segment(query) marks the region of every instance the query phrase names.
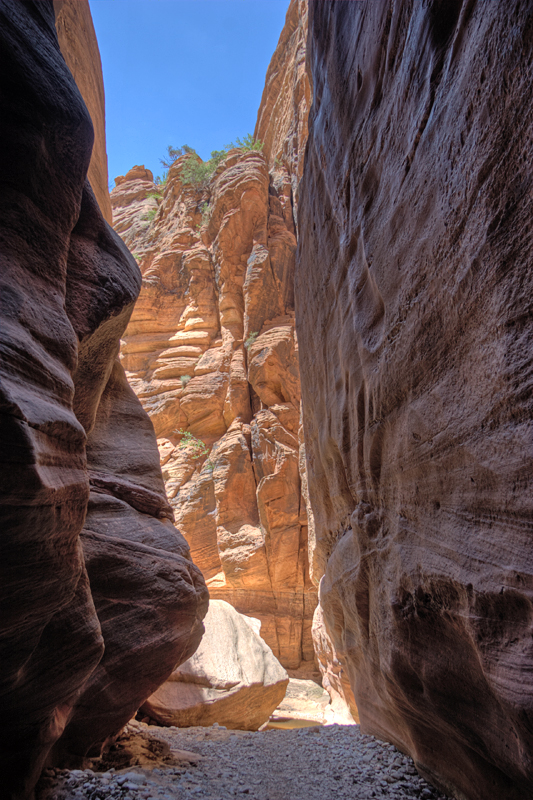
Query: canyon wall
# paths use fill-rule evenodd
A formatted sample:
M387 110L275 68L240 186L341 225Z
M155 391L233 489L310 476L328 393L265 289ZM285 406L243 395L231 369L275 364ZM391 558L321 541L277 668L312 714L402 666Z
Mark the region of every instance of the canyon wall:
M112 216L108 185L108 171L105 132L105 96L100 55L89 6L88 0L54 0L55 23L60 49L86 105L92 120L94 133L94 142L88 172L88 178L102 213L107 222L112 223Z
M120 338L127 324L140 287L140 272L128 250L103 218L87 178L94 133L88 110L58 48L52 0L0 0L0 171L1 179L0 394L2 435L0 439L0 703L3 712L0 736L1 795L12 800L30 797L43 763L80 763L88 752L96 753L107 738L117 733L138 707L199 644L208 602L205 581L191 561L186 542L171 523L152 425L128 384L117 358Z
M300 464L300 393L297 342L294 331L294 262L296 245L292 187L301 167L301 129L308 114L309 88L302 66L302 50L306 29L306 4L293 0L271 65L258 125L270 142L263 152L232 149L206 186L200 189L181 181L186 155L172 165L165 188L157 188L149 171L139 166L117 180L111 196L116 230L137 257L143 276L142 291L123 339L121 358L131 384L150 416L157 435L167 492L179 527L189 543L195 563L203 570L211 597L226 600L242 613L261 619L261 634L285 668L315 670L310 626L318 594L308 575L306 505L301 493ZM294 101L293 81L303 87L299 101ZM290 150L285 153L282 143L294 134Z
M532 160L533 35L531 2L487 3L476 0L343 2L310 0L308 56L314 95L299 212L300 231L295 293L309 487L315 518L314 574L321 577L321 602L335 648L346 662L364 730L389 740L413 756L422 774L458 798L522 800L531 797L533 737L532 354L533 233Z
M283 664L291 669L313 659L310 627L317 594L308 577L306 512L300 489L299 462L300 396L297 341L294 334L293 273L296 244L287 174L269 174L263 153L231 150L205 192L180 183L184 157L173 164L161 200L148 196L156 190L149 171L136 167L120 180L112 195L116 228L138 257L144 280L139 300L123 339L122 360L130 382L151 418L158 440L167 492L178 525L206 579L211 597L227 600L239 611L262 619L261 634ZM209 220L202 221L202 206L209 202ZM157 213L154 220L143 219L151 205Z
M254 133L255 138L263 143L263 150L270 169L282 164L288 170L291 181L293 211L296 225L299 184L303 171L305 149L308 133L308 120L312 91L306 68L306 55L308 24L308 0L291 0L279 41L268 68Z

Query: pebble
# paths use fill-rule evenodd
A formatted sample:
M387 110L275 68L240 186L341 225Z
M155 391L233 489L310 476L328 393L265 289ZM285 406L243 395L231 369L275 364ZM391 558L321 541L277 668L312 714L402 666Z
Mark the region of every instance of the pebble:
M167 742L173 750L189 750L204 756L197 766L158 766L152 770L132 767L117 773L112 769L102 772L48 770L38 790L37 800L200 800L219 800L230 797L252 800L320 800L324 798L339 797L348 800L446 800L445 796L418 775L411 760L392 746L361 733L358 726L331 725L291 730L271 730L260 732L233 732L221 739L213 738L213 733L225 731L220 725L205 729L146 728L152 738Z

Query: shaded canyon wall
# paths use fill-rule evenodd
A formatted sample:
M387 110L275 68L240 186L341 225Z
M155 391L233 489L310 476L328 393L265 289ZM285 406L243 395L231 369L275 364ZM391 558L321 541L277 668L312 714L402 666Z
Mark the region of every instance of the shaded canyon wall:
M533 5L529 2L490 3L467 0L423 2L385 0L363 3L310 0L308 56L314 95L299 211L300 232L295 292L309 486L315 518L314 575L322 576L321 599L334 646L347 665L364 730L389 740L413 756L423 774L458 798L522 800L531 797L533 737L532 354L532 125Z
M59 50L52 2L25 0L16 3L0 1L0 174L1 178L0 393L2 435L0 439L0 704L2 711L0 749L1 797L29 798L44 763L80 763L87 752L97 752L106 738L118 732L139 706L199 644L208 594L200 571L192 564L186 542L171 523L152 425L129 386L117 358L120 340L140 288L140 271L125 246L103 218L87 178L94 135L89 113Z
M155 426L167 492L179 527L207 581L211 597L227 600L239 611L262 620L261 634L285 667L296 669L304 663L314 671L311 621L318 594L308 575L306 503L301 494L299 463L300 394L297 341L294 330L294 264L295 252L294 191L301 165L311 91L303 67L306 31L306 3L293 1L270 68L257 129L265 141L264 152L232 150L204 189L182 183L183 156L172 165L163 191L154 185L152 173L139 166L117 180L112 199L115 227L137 258L143 275L142 291L124 338L121 357L130 382Z

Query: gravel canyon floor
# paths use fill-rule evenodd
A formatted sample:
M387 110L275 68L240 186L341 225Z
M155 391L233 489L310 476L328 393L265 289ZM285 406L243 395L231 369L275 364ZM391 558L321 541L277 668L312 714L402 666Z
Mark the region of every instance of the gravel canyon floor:
M119 758L120 748L133 747L146 755L138 761L149 761L150 752L155 766L139 766L95 772L90 770L50 771L41 779L37 797L41 800L188 800L201 797L213 800L243 796L251 800L328 800L335 798L366 800L446 800L444 796L417 774L412 761L390 745L361 733L358 725L313 726L294 730L268 730L261 732L228 731L217 726L206 728L160 728L135 722L128 726L127 733L115 754Z

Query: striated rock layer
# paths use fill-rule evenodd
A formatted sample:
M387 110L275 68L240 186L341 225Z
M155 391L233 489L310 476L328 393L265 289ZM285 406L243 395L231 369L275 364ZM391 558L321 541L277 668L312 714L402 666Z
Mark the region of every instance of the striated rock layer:
M139 705L199 643L208 599L203 578L191 561L186 542L171 524L153 428L128 384L117 358L119 343L140 287L139 271L123 243L104 220L86 177L93 140L92 121L58 47L51 0L0 1L0 99L1 179L0 394L2 434L0 438L0 704L2 711L0 750L2 798L29 798L45 759L80 761L87 752L98 750L106 738L118 732Z
M282 32L268 69L254 134L264 145L264 152L271 168L284 165L290 173L295 222L298 202L299 182L303 173L304 155L308 132L308 119L312 92L306 68L306 46L308 26L308 0L291 0Z
M130 382L150 416L157 434L167 491L179 527L189 542L193 557L204 574L212 597L227 600L240 612L260 618L262 636L285 667L298 668L302 661L313 662L311 623L317 595L307 569L307 523L299 472L299 425L300 391L293 305L295 240L289 178L282 172L269 173L263 153L232 150L204 191L181 183L182 157L172 166L164 192L159 198L150 172L139 166L118 180L112 195L116 229L136 254L143 274L143 288L123 340L122 360Z
M204 189L181 184L182 157L171 167L165 187L156 187L151 172L139 165L117 179L112 198L115 229L134 253L144 275L141 294L124 337L121 355L129 380L153 422L158 440L166 488L178 525L206 579L211 596L231 603L238 611L261 619L261 634L285 668L314 670L311 625L318 594L310 579L307 560L308 522L300 475L300 395L297 342L294 331L295 185L298 177L306 133L309 87L302 65L307 24L305 3L291 0L284 30L270 66L256 131L265 136L264 152L232 149Z
M310 6L310 59L314 96L299 215L300 235L295 294L309 484L316 525L315 573L324 575L320 592L334 647L345 655L363 729L390 740L413 756L423 774L460 798L522 800L531 797L533 737L532 353L533 211L531 178L533 45L531 3L437 2L312 2Z

